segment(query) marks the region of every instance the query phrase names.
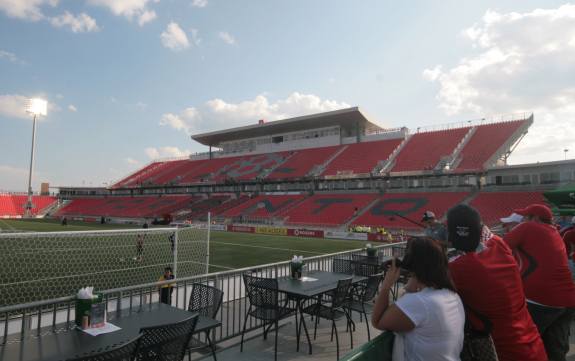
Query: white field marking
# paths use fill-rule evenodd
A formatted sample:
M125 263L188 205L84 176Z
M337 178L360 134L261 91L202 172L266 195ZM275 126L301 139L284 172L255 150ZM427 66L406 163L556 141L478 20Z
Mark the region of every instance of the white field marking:
M0 218L0 222L9 229L13 231L18 230L12 226L8 223L1 219Z
M0 284L2 287L19 285L31 283L42 282L44 281L61 279L82 277L96 275L118 272L122 272L132 270L141 270L147 268L151 268L161 266L165 266L165 263L161 263L159 264L155 264L137 267L125 268L121 268L103 271L97 272L77 274L70 274L62 276L53 277L49 277L41 279L28 280L16 282L6 283ZM178 265L189 263L193 263L198 264L205 265L205 262L186 261L182 262L178 262Z
M256 248L267 249L276 250L287 251L305 253L313 254L317 255L321 255L323 253L304 250L293 249L287 248L283 248L264 246L249 245L243 244L234 243L222 242L211 241L212 244L217 244L230 245L242 247Z
M47 248L43 247L35 248L22 248L12 249L10 253L13 254L26 254L51 253L75 251L82 251L88 249L95 251L101 250L122 249L132 249L136 247L135 243L130 245L120 245L112 246L96 247L92 244L86 244L86 247L79 247L69 248L65 247L53 248ZM144 243L144 252L146 248L163 247L170 247L170 243L166 241L167 242L161 243ZM186 245L196 243L203 244L207 243L204 241L187 241L183 242L178 242L179 245Z
M233 270L237 268L235 268L229 267L215 264L211 264L210 262L210 266L213 266L219 268L230 270Z

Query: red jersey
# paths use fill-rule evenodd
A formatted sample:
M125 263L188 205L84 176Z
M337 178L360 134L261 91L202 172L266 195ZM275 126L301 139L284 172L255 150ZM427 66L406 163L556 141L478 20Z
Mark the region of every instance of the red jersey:
M527 299L546 306L559 307L575 307L575 286L568 265L565 246L563 240L554 226L533 221L529 221L520 224L504 236L504 239L511 248L517 251L520 261L520 271L524 289Z
M569 258L569 253L571 250L572 255L571 255L573 260L575 261L575 230L570 230L566 232L565 232L563 236L563 240L566 248L567 255Z
M492 336L498 356L500 361L515 361L519 360L536 361L547 359L544 345L528 311L517 265L510 249L498 236L493 236L485 245L481 251L468 253L450 260L449 269L456 288L465 306L473 310L468 316L475 328L482 331L485 325L478 325L474 313L478 313L490 320L492 324Z

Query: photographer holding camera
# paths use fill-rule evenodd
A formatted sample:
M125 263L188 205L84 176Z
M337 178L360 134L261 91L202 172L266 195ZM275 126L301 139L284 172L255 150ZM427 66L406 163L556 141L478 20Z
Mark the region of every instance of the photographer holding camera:
M394 331L402 333L396 337L404 337L404 355L406 360L458 360L463 346L463 335L465 316L462 303L448 274L448 265L446 256L441 246L438 242L428 238L414 238L408 242L405 256L401 262L402 268L406 269L412 274L405 288L406 293L396 301L394 305L389 305L389 297L391 289L400 276L400 270L394 259L383 281L372 314L372 324L376 329Z

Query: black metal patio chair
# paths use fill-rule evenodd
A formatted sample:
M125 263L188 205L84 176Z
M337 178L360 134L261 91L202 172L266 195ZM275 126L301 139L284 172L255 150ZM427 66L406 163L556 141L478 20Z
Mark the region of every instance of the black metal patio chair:
M244 274L243 279L246 291L250 304L245 316L241 339L240 352L243 352L243 344L248 318L250 316L262 321L264 331L263 335L265 341L268 332L273 324L275 327L274 360L277 360L278 322L282 319L292 316L297 312L294 308L287 307L288 303L287 297L284 303L280 305L280 300L278 288L278 283L277 279L256 277L248 274ZM265 327L269 324L269 328Z
M208 318L215 319L218 312L222 304L224 292L215 287L199 283L193 283L187 311L195 313ZM215 350L215 346L213 343L210 335L211 329L205 331L206 338L209 344L207 345L195 337L192 336L187 347L188 357L191 360L191 351L200 349L209 346L211 350L214 361L217 361Z
M105 348L89 355L82 356L78 358L69 359L65 361L134 361L140 342L142 335L140 334L135 338L127 342L117 344L110 347Z
M383 277L382 273L370 275L366 283L355 288L354 293L346 300L345 307L348 308L350 317L353 311L360 313L360 321L362 316L365 318L368 336L368 341L371 340L370 335L370 322L368 321L367 314L373 312L373 304L372 302L377 293L379 285Z
M337 359L339 359L339 339L337 330L336 321L342 318L346 318L347 327L350 331L350 338L352 349L353 347L353 336L351 319L345 307L345 303L349 295L352 283L352 278L339 280L336 288L332 293L330 306L322 303L322 298L318 297L317 302L308 306L303 309L303 312L312 316L315 317L314 338L315 340L317 333L317 327L320 317L332 321L331 336L331 341L333 341L334 330L335 331L337 354ZM300 319L300 322L298 326L298 332L300 332L303 320Z
M195 329L199 315L195 314L184 320L176 323L160 326L142 328L140 331L143 334L140 343L136 359L138 361L182 361L185 355L186 348Z
M334 258L332 261L332 272L336 273L349 274L349 275L353 274L352 260L346 259Z

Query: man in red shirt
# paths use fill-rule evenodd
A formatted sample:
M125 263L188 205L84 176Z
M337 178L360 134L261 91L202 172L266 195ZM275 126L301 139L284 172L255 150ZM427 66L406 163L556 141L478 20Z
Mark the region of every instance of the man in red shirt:
M552 223L553 216L551 211L547 206L540 204L532 204L526 208L513 211L525 217L523 221L503 238L511 248L517 251L521 260L520 271L529 311L540 333L550 360L559 360L564 361L569 348L569 329L575 306L575 285L572 280L567 261L565 245L559 233Z
M517 265L510 249L502 239L492 234L484 243L480 242L483 233L485 235L479 213L469 205L457 205L447 212L448 240L459 253L449 260L449 270L457 290L466 308L467 317L474 329L482 331L490 328L499 361L538 361L547 359L545 349L538 331L528 311Z

